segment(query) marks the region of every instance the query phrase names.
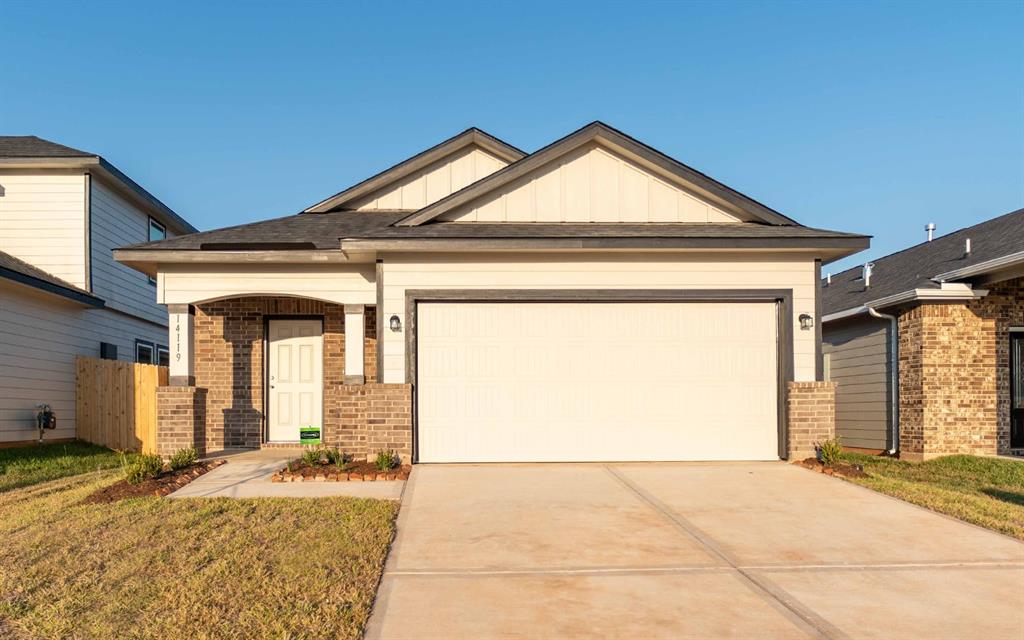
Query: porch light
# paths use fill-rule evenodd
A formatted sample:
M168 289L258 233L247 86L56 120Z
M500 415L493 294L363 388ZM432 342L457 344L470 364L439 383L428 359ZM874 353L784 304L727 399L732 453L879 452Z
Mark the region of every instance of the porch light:
M810 330L814 325L814 318L810 315L805 313L800 315L799 318L800 326L802 330Z
M389 325L390 329L394 332L400 332L402 328L400 318L396 315L392 315L389 320Z

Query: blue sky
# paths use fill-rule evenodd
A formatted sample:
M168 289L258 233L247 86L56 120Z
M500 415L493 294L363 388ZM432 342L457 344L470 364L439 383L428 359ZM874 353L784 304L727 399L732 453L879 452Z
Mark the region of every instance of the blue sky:
M473 124L529 152L597 118L809 225L875 235L871 251L826 268L833 271L923 240L925 222L934 221L942 234L1024 205L1024 3L528 3L315 4L311 3L28 3L0 0L5 30L0 41L0 135L33 134L102 154L203 230L291 214Z

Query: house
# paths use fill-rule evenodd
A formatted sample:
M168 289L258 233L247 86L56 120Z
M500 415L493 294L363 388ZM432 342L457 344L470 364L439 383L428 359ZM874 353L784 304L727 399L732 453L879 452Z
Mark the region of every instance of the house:
M165 238L196 231L187 222L102 157L32 136L0 136L0 443L30 441L39 436L34 423L38 404L49 404L57 415L57 429L49 438L75 437L75 357L80 355L167 364L167 309L156 303L156 288L154 280L113 260L112 249L125 244Z
M824 354L828 378L836 382L836 430L848 447L899 453L901 458L919 460L950 454L997 455L1024 450L1024 213L1021 209L933 240L934 225L928 225L926 242L827 278L823 285Z
M822 382L817 317L819 266L868 247L868 237L808 227L597 121L529 154L477 129L470 129L294 215L118 249L114 257L156 279L158 301L170 309L171 386L159 390L158 449L165 454L190 444L200 449L294 445L305 427L322 427L322 440L359 456L389 448L416 462L776 459L808 454L813 440L831 429L831 384Z

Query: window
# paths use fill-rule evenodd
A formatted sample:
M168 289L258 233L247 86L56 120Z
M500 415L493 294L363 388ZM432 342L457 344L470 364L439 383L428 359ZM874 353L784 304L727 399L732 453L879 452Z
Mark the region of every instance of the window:
M148 240L152 242L166 239L166 228L160 223L152 218L149 218L148 236ZM150 285L156 285L156 280L150 276L149 281Z
M166 347L158 344L157 349L157 359L156 363L160 366L169 366L169 349Z
M136 339L135 350L135 363L151 364L154 362L155 352L154 344Z

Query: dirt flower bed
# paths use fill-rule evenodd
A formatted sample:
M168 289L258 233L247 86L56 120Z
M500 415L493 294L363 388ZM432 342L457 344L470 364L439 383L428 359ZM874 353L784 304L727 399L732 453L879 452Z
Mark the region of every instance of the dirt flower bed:
M149 496L163 497L188 484L192 481L226 462L225 460L215 460L206 462L201 462L186 468L163 473L158 477L145 480L138 484L131 484L123 479L113 484L98 490L82 500L82 504L92 504L111 503L130 498Z
M329 464L319 464L311 465L301 460L296 460L283 469L272 476L271 482L326 482L407 480L412 466L406 465L396 467L387 471L381 471L374 462L364 461L355 461L347 462L341 465Z
M853 478L862 478L867 477L862 465L841 461L832 466L828 466L824 464L815 457L811 457L794 463L805 468L822 473L826 475Z

